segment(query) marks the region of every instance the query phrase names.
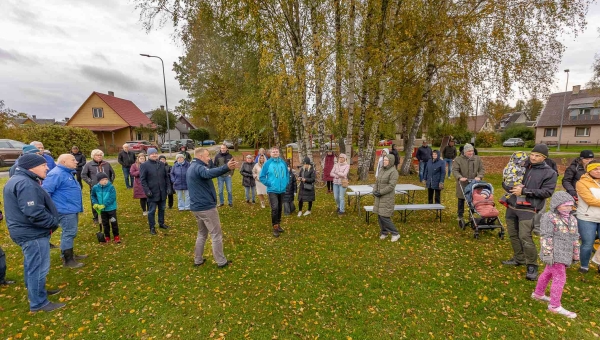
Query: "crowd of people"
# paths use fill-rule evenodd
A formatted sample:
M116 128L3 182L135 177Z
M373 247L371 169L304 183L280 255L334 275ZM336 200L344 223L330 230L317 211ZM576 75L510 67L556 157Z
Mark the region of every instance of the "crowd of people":
M526 279L539 282L531 298L548 303L549 311L573 318L577 315L561 307L560 299L566 280L566 267L580 260L579 272L587 274L595 240L600 236L600 162L594 160L593 152L585 149L566 170L561 184L566 191L556 191L558 172L545 144L537 144L529 153L515 152L504 169L502 186L506 193L499 200L506 208L505 219L513 256L501 263L508 266L527 266ZM36 141L22 148L24 153L10 170L10 178L4 189L5 215L11 239L23 249L25 279L31 311L52 311L65 305L48 301L47 297L60 291L46 289L46 276L49 270L50 235L60 226L62 230L60 243L61 257L65 268L79 268L87 255L74 253L80 215L83 211L82 181L89 186L93 222L102 227L105 243L122 241L119 233L116 190L113 185L115 172L101 150L92 150L89 162L75 145L69 154L60 155L56 162L44 152L43 144ZM123 171L125 187L132 190L132 198L139 199L142 214L147 217L149 233L156 236L158 229L170 229L165 220L165 210L173 208L176 194L178 211L190 211L197 223L198 230L194 252L194 266L205 265L204 248L209 235L212 241L213 258L219 268L227 267L231 262L224 254L222 229L217 208L225 205L224 190L228 193L227 204L233 207L232 176L238 165L224 144L213 160L207 149L199 148L190 153L183 146L171 167L154 147L136 155L126 143L117 157ZM256 195L263 209L268 201L271 211L272 236L278 237L285 232L281 224L282 214L294 214L298 203L298 217L310 215L316 196L315 184L317 173L310 158L306 157L297 172L293 170L290 163L282 158L278 148L273 148L267 152L261 148L256 156L247 155L239 168L245 193L245 204L256 204ZM468 183L482 181L485 175L484 165L472 145L466 144L458 151L451 140L442 151L432 150L426 142L416 151L416 159L419 163L419 178L428 190L428 203L440 204L446 178L455 177L458 221L464 223L466 198L463 191ZM391 151L384 150L377 162L375 183L373 187L374 213L378 215L381 240L391 236L392 243L398 241L401 235L391 219L394 212L399 156L394 144ZM346 155L326 152L323 178L327 183L327 193L333 194L337 215L345 215L345 195L350 167ZM0 284L15 283L6 277L5 253L0 248ZM538 279L538 256L547 265ZM532 238L537 232L541 238L539 252ZM550 298L544 294L550 280L552 284ZM217 189L212 183L217 177ZM549 197L549 211L545 206Z

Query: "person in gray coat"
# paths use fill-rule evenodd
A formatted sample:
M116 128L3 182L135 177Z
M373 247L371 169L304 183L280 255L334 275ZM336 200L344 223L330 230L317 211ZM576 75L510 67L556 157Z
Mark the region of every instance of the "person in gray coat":
M544 272L539 276L536 288L531 297L545 303L549 302L548 311L571 318L575 318L576 314L565 309L561 305L561 298L566 279L566 267L579 260L579 236L577 219L573 216L574 198L568 193L564 191L558 191L553 194L550 203L550 211L544 213L541 219L540 259L546 264ZM551 279L552 281L550 297L546 296L545 291Z
M396 242L401 237L391 218L394 212L395 198L395 189L398 179L398 173L394 165L394 155L388 153L383 160L383 167L380 171L373 189L373 195L375 196L374 211L378 216L378 220L380 228L380 239L382 240L386 238L388 234L392 234L391 241Z

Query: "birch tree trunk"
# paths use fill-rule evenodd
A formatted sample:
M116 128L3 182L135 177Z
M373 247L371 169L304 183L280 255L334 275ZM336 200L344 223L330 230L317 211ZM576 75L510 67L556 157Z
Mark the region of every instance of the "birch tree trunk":
M277 148L281 148L281 144L278 130L279 124L278 118L276 112L277 111L272 108L274 107L269 107L270 111L271 124L273 131L274 143Z
M348 164L352 164L352 155L353 133L355 109L355 91L356 87L355 70L355 19L356 11L355 0L350 0L349 28L348 39L349 42L348 47L348 78L349 84L347 92L348 117L345 144L345 149L348 159Z
M334 75L334 97L337 126L336 136L338 140L338 144L340 147L340 152L345 153L346 149L345 144L343 144L343 139L344 125L342 105L342 63L343 51L341 31L341 15L340 0L334 0L334 17L335 39L335 51L336 55Z
M317 130L318 133L317 140L319 144L320 158L320 164L322 169L323 167L326 147L324 138L325 130L325 125L324 114L322 108L323 88L324 78L326 74L323 67L321 57L320 58L322 45L319 36L321 32L320 21L318 17L319 13L314 1L311 6L311 21L313 54L314 89L315 93L315 114L318 121Z

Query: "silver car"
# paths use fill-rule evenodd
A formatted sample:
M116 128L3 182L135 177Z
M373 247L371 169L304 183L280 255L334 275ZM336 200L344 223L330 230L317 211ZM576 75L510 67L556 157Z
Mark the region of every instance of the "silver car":
M508 138L503 144L504 147L511 147L520 146L524 146L525 142L520 138Z

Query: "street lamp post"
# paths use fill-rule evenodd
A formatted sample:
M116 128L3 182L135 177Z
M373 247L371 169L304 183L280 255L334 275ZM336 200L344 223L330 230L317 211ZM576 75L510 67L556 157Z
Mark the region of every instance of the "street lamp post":
M163 77L164 91L165 99L166 117L167 139L167 143L169 151L169 157L171 157L172 156L171 151L170 136L169 115L167 99L166 82L164 67L164 63L162 59L160 57L147 54L139 54L142 56L152 58L156 58L160 59L162 66Z
M566 100L568 85L569 73L569 69L566 69L563 71L567 73L567 77L565 91L561 113L561 117L558 140L557 149L558 153L560 150L561 142L563 125L564 117L564 112L565 108Z

